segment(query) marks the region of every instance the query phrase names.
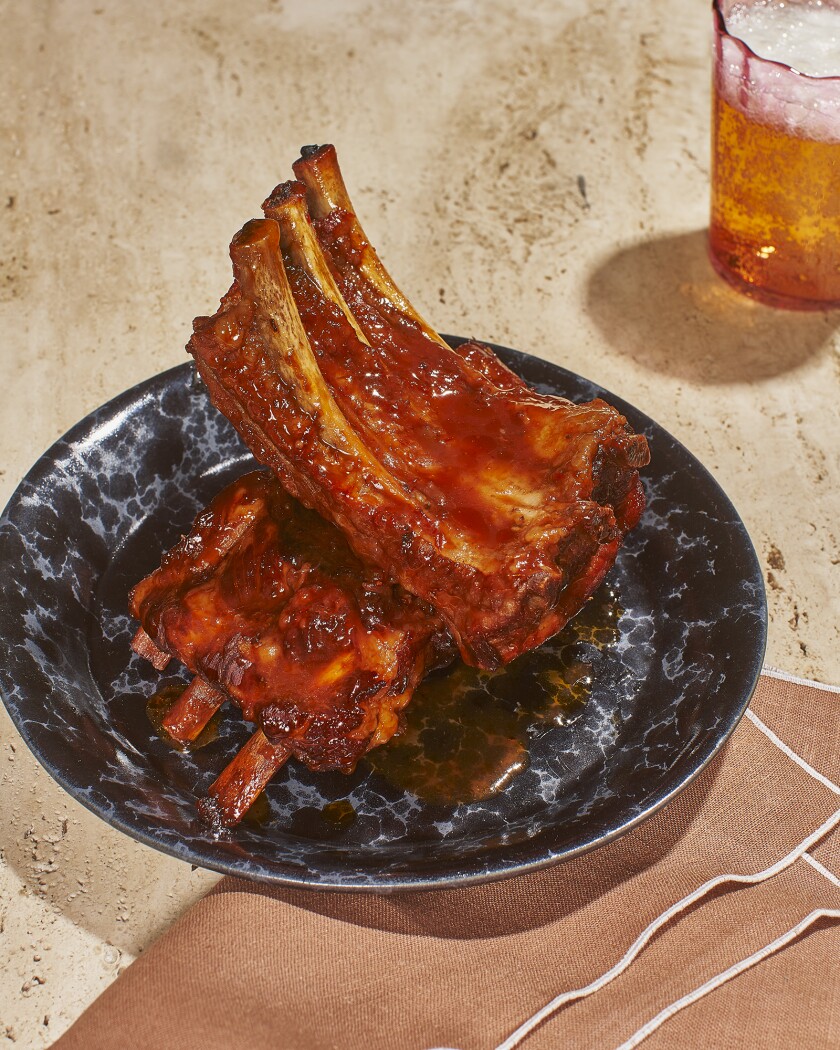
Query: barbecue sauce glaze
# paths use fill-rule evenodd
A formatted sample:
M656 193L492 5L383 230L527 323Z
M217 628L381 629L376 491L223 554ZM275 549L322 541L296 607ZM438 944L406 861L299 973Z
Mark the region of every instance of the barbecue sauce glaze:
M482 800L500 792L529 765L529 747L534 738L551 727L571 724L582 714L591 690L594 661L618 640L618 623L623 610L616 590L605 586L559 636L496 672L479 671L460 662L447 670L433 673L418 688L403 715L404 723L401 732L382 748L369 752L364 761L391 783L432 804L451 805Z
M571 725L582 713L590 693L594 662L618 640L618 623L623 611L617 591L605 586L560 635L497 672L483 672L459 662L426 678L405 710L403 728L389 743L368 753L365 761L372 770L397 788L411 792L426 802L444 806L480 801L500 792L529 765L529 745L536 735L552 726ZM147 704L147 716L159 735L174 748L192 751L217 739L219 713L188 749L174 741L162 727L162 720L183 687L167 686L157 692ZM353 806L347 798L328 803L323 809L299 813L295 830L311 835L315 825L336 835L355 822ZM259 797L245 818L250 823L264 824L270 814L265 796Z

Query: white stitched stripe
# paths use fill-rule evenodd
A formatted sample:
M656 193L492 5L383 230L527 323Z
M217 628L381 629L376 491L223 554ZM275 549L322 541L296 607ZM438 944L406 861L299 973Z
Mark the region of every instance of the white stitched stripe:
M809 853L805 853L802 858L813 868L829 880L840 889L840 879Z
M812 777L817 780L835 794L840 795L840 788L830 780L811 766L799 755L786 744L749 708L746 712L746 717L780 749L793 761Z
M839 809L818 828L807 837L792 851L773 865L760 872L751 875L725 874L714 877L664 911L645 928L618 962L593 982L582 988L568 991L557 996L521 1025L504 1041L495 1050L511 1050L520 1043L540 1024L565 1004L587 997L600 989L617 977L628 967L657 932L674 917L719 886L731 882L751 885L765 881L788 867L840 823Z
M762 669L762 674L770 677L795 684L807 686L819 690L840 694L840 686L830 685L813 680L795 676L766 664Z
M808 928L821 918L840 919L840 909L817 909L791 929L753 954L738 962L665 1008L617 1048L617 1050L632 1050L670 1018L686 1007L696 1002L704 996L781 949L803 934Z
M807 850L840 823L839 810L788 855L771 867L753 875L726 874L713 878L660 914L639 936L619 962L587 986L557 996L514 1031L496 1050L511 1050L520 1043L539 1025L565 1004L590 996L620 975L634 960L660 928L674 917L720 885L728 883L756 884L774 876L803 856L808 863L835 882L840 882L835 876L807 854ZM806 920L772 945L727 971L696 992L675 1004L652 1021L657 1027L673 1014L708 991L782 947L824 914L840 918L840 912L822 911L813 913ZM840 795L840 788L810 765L779 738L748 708L746 715L760 731L802 769L834 793ZM839 694L840 688L793 676L766 665L761 672L770 677ZM627 1043L618 1050L628 1050L637 1043Z

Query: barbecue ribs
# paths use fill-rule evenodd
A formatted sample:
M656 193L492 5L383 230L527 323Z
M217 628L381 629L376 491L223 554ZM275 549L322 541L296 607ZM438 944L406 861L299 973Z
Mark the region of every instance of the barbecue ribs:
M388 275L362 231L345 190L332 146L304 150L294 169L302 182L280 185L265 203L266 219L249 221L231 243L234 282L214 316L197 318L189 345L215 404L230 418L259 461L271 468L287 491L336 524L364 563L374 565L439 612L467 662L488 669L505 663L559 631L594 591L613 562L625 532L636 524L645 502L637 470L648 461L647 444L615 409L600 400L580 405L532 391L477 342L452 350L417 314Z
M210 789L211 811L221 824L234 825L290 754L315 770L352 770L362 753L388 740L397 729L400 711L427 670L451 660L456 652L446 628L432 609L388 580L380 570L361 564L337 529L287 495L269 474L254 471L226 488L195 521L192 531L164 556L161 566L133 588L130 609L142 624L134 648L160 666L173 655L197 676L164 718L164 728L179 742L193 741L226 698L232 698L258 730Z

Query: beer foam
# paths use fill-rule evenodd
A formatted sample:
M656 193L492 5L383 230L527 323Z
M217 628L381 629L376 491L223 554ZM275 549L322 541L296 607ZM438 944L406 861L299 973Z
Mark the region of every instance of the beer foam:
M776 128L791 136L816 141L840 143L840 29L840 0L809 0L793 3L788 0L761 0L751 6L737 0L726 11L726 32L716 34L715 89L721 98L751 121ZM803 61L809 42L820 47L818 57L833 53L838 56L838 63ZM758 26L759 33L753 34L744 28L749 25ZM835 68L838 76L830 75Z
M766 0L751 4L735 3L726 19L727 31L744 42L758 56L785 64L808 76L818 78L840 76L840 8L820 0L793 2L781 0Z

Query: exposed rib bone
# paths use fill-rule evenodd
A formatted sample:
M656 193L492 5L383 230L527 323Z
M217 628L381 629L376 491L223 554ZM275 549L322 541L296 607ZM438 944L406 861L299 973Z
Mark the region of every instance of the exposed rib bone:
M225 695L197 675L171 707L162 722L163 728L177 741L185 744L194 741L201 733L217 710L221 707L225 700Z
M285 763L291 752L287 746L271 744L262 731L257 730L209 788L206 803L202 808L206 817L227 827L236 826L271 779Z
M136 633L131 644L132 649L140 656L152 663L155 669L159 671L164 670L170 661L171 657L156 646L145 630L141 627Z
M273 367L300 408L315 426L318 458L329 460L329 467L340 467L341 473L350 472L372 490L378 491L378 502L395 502L404 510L410 506L395 482L368 450L342 414L318 367L294 302L279 251L279 226L274 220L251 220L233 239L231 251L235 280L244 298L255 303L259 307L261 333Z
M324 258L311 225L306 203L306 188L299 182L286 182L277 186L263 204L263 210L267 218L275 219L278 223L283 254L287 262L302 269L314 282L325 299L337 305L353 328L360 340L367 343L366 337L343 298Z
M376 257L376 265L367 265L365 259L377 255L365 237L342 178L334 148L330 146L304 148L295 169L301 178L307 180L309 201L316 219L315 232L344 299L373 344L391 353L395 344L410 351L418 346L417 333L393 323L394 317L416 315ZM649 455L645 438L626 429L624 433L615 433L603 447L603 469L593 473L597 502L609 502L616 507L619 524L623 531L634 526L644 503L644 497L637 477L626 492L624 482L629 479L628 468L637 468L648 463ZM468 340L452 350L442 343L448 354L456 356L501 392L525 395L536 401L535 393L486 347ZM428 325L420 324L424 336L438 339ZM558 399L549 397L538 400L556 406ZM607 480L612 474L618 485L612 484Z
M339 167L335 150L332 145L303 147L300 158L293 166L296 177L306 186L308 207L314 219L325 219L330 213L338 208L350 217L348 231L359 266L366 277L395 308L417 324L427 337L445 345L441 337L415 309L393 280L366 236L353 207Z
M352 311L360 305L358 296L367 285L381 304L390 308L393 316L406 318L426 336L463 359L475 370L502 390L527 390L526 384L485 347L475 342L467 342L452 351L435 330L424 320L397 286L365 235L344 183L333 145L318 147L304 147L301 157L294 166L295 172L306 186L308 207L315 221L317 239L329 243L329 260L341 267L342 287L338 291ZM349 280L355 293L353 302L347 298L350 291ZM364 335L376 342L375 330ZM364 327L364 322L356 317L357 327Z

